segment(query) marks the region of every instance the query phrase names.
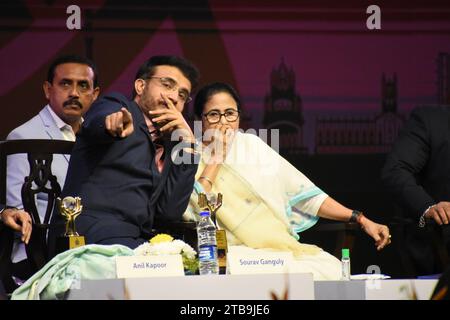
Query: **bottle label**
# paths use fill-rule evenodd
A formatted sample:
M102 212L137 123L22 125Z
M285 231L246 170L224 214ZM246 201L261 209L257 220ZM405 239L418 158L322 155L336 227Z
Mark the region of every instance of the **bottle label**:
M343 258L342 261L342 280L350 280L351 278L350 264L350 260L348 259Z
M215 258L215 256L216 246L210 245L208 246L204 246L200 247L199 254L199 260L214 260Z

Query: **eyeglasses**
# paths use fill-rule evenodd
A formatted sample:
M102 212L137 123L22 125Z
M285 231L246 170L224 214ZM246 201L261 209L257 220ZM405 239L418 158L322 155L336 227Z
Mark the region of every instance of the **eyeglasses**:
M181 101L185 104L189 103L193 100L192 99L189 95L188 91L183 89L179 89L179 85L174 79L167 77L160 77L152 76L145 79L152 79L154 78L159 80L160 85L166 89L167 90L173 92L178 92L178 96Z
M238 110L232 109L228 109L223 113L222 113L217 110L212 110L207 113L203 115L207 120L210 124L214 124L220 122L222 116L226 117L224 118L229 122L235 122L239 117L240 112Z

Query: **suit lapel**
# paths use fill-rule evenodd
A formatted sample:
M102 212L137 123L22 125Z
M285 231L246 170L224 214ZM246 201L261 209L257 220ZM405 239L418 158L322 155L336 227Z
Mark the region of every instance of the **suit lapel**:
M49 108L51 108L47 105L44 109L40 111L39 115L43 123L44 129L46 133L52 141L53 140L64 140L64 138L60 130L57 126L48 109ZM68 163L70 159L70 155L68 155L64 154L63 156L66 160Z
M136 121L135 122L140 130L144 132L148 139L151 141L151 137L143 115L141 110L135 101L132 101L130 104L128 109L132 116ZM152 142L150 145L152 145L153 151L155 153L155 149Z

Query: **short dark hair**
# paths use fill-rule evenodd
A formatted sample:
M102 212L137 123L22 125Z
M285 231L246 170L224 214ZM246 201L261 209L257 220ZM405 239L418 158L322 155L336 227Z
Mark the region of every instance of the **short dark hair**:
M194 64L186 59L176 56L163 56L154 56L150 58L145 62L141 65L135 76L135 80L140 79L147 79L153 76L155 71L155 67L163 65L172 66L178 68L182 73L191 83L192 91L197 87L199 78L199 73L198 69L194 65ZM132 98L134 99L137 94L133 86Z
M62 64L69 63L76 63L86 65L90 67L93 71L94 75L93 84L95 89L98 85L98 71L96 66L93 61L85 57L76 55L65 55L57 58L53 61L48 70L47 77L47 82L52 83L54 78L55 72L56 67Z
M214 95L218 93L223 93L221 92L227 93L235 100L238 110L241 111L241 101L239 96L236 90L230 85L226 83L219 82L215 82L205 86L200 89L195 98L194 109L194 114L199 118L201 118L204 108L209 99Z

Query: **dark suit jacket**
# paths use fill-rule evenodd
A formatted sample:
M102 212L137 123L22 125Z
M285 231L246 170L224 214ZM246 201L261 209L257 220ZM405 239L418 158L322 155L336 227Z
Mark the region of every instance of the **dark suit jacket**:
M434 253L436 249L432 245L433 236L430 230L418 227L419 218L428 207L441 201L450 201L450 107L442 106L417 107L411 114L409 119L402 130L391 152L388 156L382 172L382 179L387 191L394 197L396 202L401 206L404 216L413 220L413 224L406 227L404 237L405 246L404 251L412 259L411 263L415 270L413 275L430 274L442 272L443 262ZM441 228L444 242L450 252L450 227L445 225Z
M78 196L82 198L83 211L76 221L77 232L86 237L86 243L97 243L109 238L147 237L155 217L170 220L180 220L187 206L193 187L197 164L174 164L168 152L176 144L169 142L165 145L166 154L163 172L159 173L154 162L155 148L151 139L142 113L137 104L120 94L111 94L102 97L93 104L87 113L72 153L62 196ZM127 108L133 116L134 132L125 139L111 137L105 130L104 120L107 115L119 111L123 107ZM49 232L49 246L52 251L54 238L64 230L55 229ZM61 221L61 215L53 215L53 222Z
M442 201L450 201L450 107L442 106L431 106L427 107L419 107L412 111L410 118L401 132L391 152L388 156L382 172L382 179L388 191L398 199L405 210L410 213L410 217L418 219L429 206Z

